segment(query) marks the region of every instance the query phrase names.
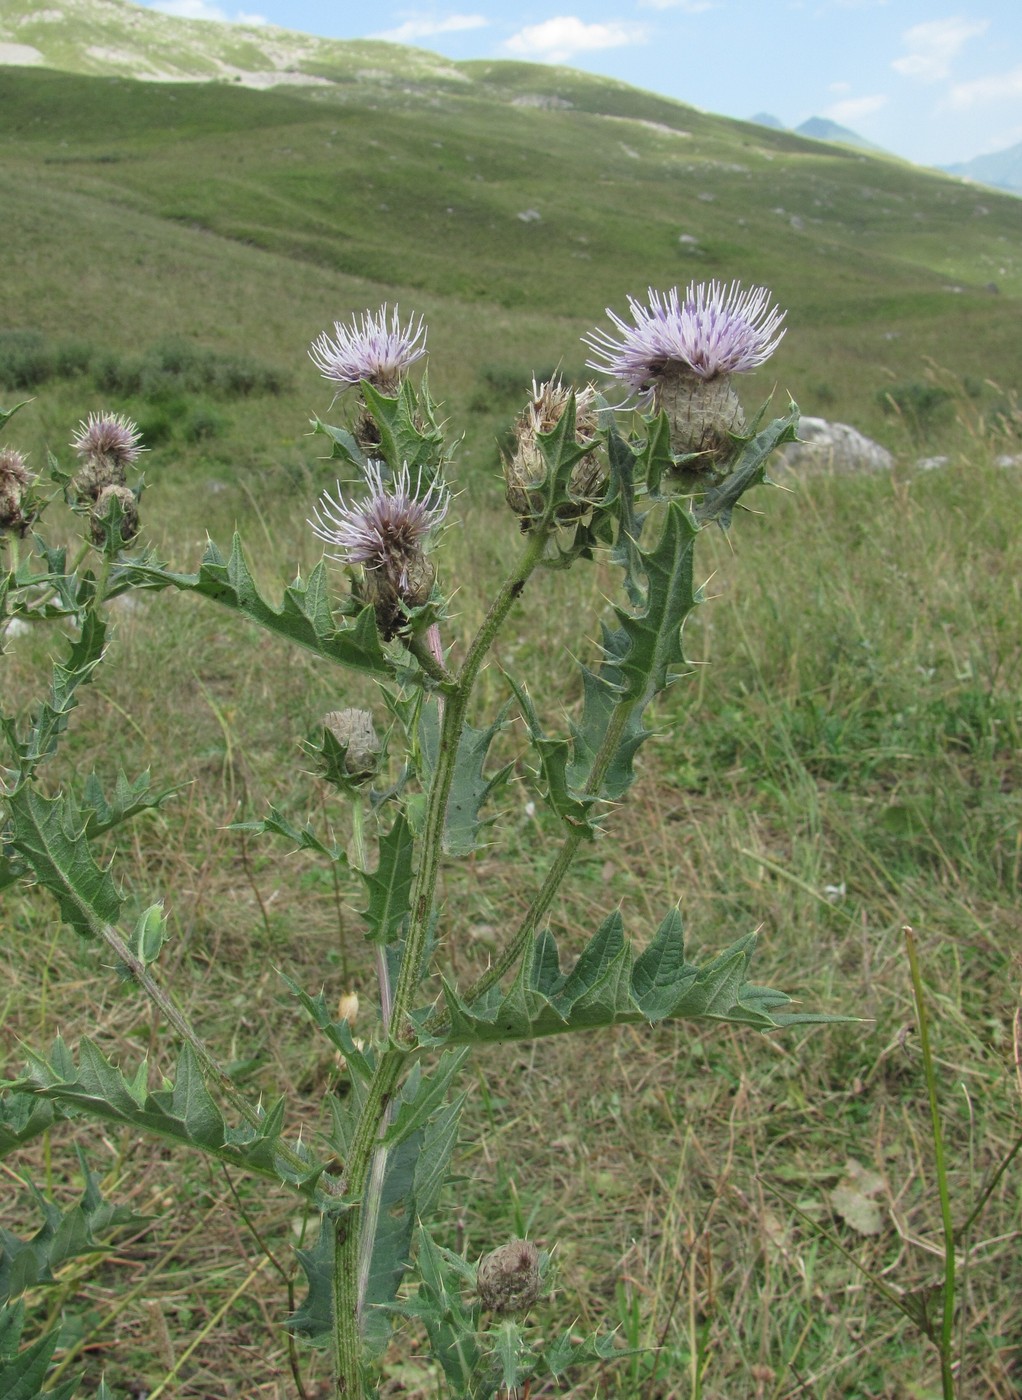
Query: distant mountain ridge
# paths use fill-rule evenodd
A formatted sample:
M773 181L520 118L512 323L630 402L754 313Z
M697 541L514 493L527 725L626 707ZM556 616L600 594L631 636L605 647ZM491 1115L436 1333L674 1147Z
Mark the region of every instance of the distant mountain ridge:
M942 167L949 174L1007 191L1022 196L1022 142L1007 149L977 157L967 162Z
M882 148L868 141L852 130L825 118L811 117L795 128L789 128L776 117L768 113L758 113L748 119L754 124L781 131L790 131L809 139L852 146L878 154L890 154Z

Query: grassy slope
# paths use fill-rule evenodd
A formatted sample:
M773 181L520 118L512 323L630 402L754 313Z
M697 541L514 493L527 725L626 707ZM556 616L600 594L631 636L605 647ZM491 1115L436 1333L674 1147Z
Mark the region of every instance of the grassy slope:
M0 151L9 188L8 247L20 274L8 300L7 323L56 330L87 317L90 335L123 346L156 325L290 362L317 329L368 301L399 296L434 320L454 409L482 386L481 369L513 369L522 378L560 358L569 372L581 371L584 354L577 337L627 296L696 276L765 282L789 311L790 335L760 383L777 382L805 408L884 434L877 394L889 383L920 378L924 356L978 379L1019 382L1018 299L1022 294L1018 203L904 166L705 115L605 80L527 65L467 65L468 83L398 84L386 73L325 88L258 93L219 86L144 85L31 70L6 70L2 82L8 121ZM567 109L517 105L554 96L573 105ZM125 263L141 271L125 285Z
M769 1040L684 1026L488 1057L489 1087L474 1094L446 1227L476 1254L523 1225L561 1260L548 1326L609 1321L660 1355L574 1379L570 1395L888 1398L936 1394L927 1345L768 1188L776 1185L900 1287L932 1284L939 1225L899 928L917 923L934 998L957 1220L1019 1129L1009 1065L1019 931L1018 478L992 468L978 401L961 398L952 470L914 477L811 481L793 495L765 494L728 542L707 538L700 571L723 596L694 618L687 652L712 663L662 706L634 802L582 864L553 920L569 947L617 902L640 939L679 898L700 950L763 924L759 977L821 1006L851 1006L866 1024ZM301 433L305 408L327 410L303 347L331 319L396 296L430 321L434 388L470 430L441 576L459 581L452 639L467 636L516 533L490 482L493 432L517 405L507 384L557 360L581 368L578 336L628 293L703 274L765 280L791 309L789 338L746 402L777 377L806 407L890 433L873 399L886 374L919 379L924 352L961 372L1018 383L1018 206L906 168L716 119L585 76L515 65L465 65L470 83L354 79L296 94L131 83L24 70L3 74L7 323L134 349L176 331L222 350L248 350L296 375L294 393L225 407L234 426L213 444L152 452L145 526L165 554L191 568L206 529L220 539L240 519L261 577L278 580L316 555L304 518L326 471ZM358 700L357 690L280 646L258 645L217 612L157 598L119 616L110 662L86 693L53 777L151 765L160 782L195 781L167 812L125 834L114 868L139 907L166 892L174 934L162 970L226 1060L251 1063L253 1093L286 1086L295 1123L337 1071L284 999L275 967L332 996L353 980L372 996L353 891L337 907L329 876L274 846L245 846L224 827L270 803L346 830L295 746L326 709ZM89 1160L155 1221L142 1241L67 1271L68 1316L85 1318L115 1392L156 1385L206 1323L212 1327L176 1382L180 1398L292 1396L279 1328L286 1293L269 1269L216 1321L213 1317L253 1268L224 1224L224 1183L141 1140L92 1144ZM167 1050L126 989L55 929L50 906L26 893L4 900L10 943L3 1032L35 1044L88 1023L126 1063ZM460 977L485 960L541 875L552 837L518 785L507 796L509 846L448 871L443 957ZM994 1400L1017 1392L1020 1370L1019 1202L1009 1173L973 1234L964 1394ZM575 570L536 581L501 646L558 725L578 686L551 658L595 633L607 577ZM3 440L46 439L61 453L75 416L106 401L77 382L45 386ZM861 1238L827 1204L850 1156L885 1176L883 1229ZM3 683L30 702L55 646L52 635L11 639ZM292 1203L248 1192L250 1215L286 1261ZM410 1350L395 1395L434 1396L427 1366ZM5 1223L25 1230L28 1205L11 1191ZM494 667L481 700L494 707L504 695ZM572 109L511 105L557 93ZM63 1136L52 1148L58 1184L69 1154Z

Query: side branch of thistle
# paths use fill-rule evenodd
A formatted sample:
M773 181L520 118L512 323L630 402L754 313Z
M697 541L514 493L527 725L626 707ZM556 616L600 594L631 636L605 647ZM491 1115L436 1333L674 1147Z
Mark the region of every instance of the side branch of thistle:
M552 903L585 837L584 828L577 826L569 828L540 888L537 892L511 940L497 959L468 989L464 997L466 1004L471 1005L482 997L516 965ZM634 703L618 705L592 768L585 795L598 793L633 708ZM426 1023L425 1030L431 1034L441 1034L450 1019L444 1011L437 1011Z
M237 1089L229 1075L207 1048L204 1041L152 976L143 962L131 949L116 929L97 920L89 920L94 932L109 946L132 979L146 994L178 1036L191 1047L205 1074L216 1085L226 1101L251 1127L258 1129L263 1121L258 1112ZM308 1172L308 1163L281 1141L276 1144L275 1150L281 1159L300 1176ZM321 1179L322 1189L333 1196L339 1189L335 1179L325 1175Z

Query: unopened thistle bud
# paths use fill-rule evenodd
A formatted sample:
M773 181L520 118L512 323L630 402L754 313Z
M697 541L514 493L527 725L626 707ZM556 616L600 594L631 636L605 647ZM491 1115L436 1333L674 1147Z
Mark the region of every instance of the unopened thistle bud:
M543 493L535 488L545 479L547 469L537 435L552 432L561 419L573 392L558 379L538 385L533 381L531 399L515 421L515 451L503 463L508 503L521 520L523 530L527 530L531 521L544 509ZM557 519L564 523L579 519L601 494L606 486L606 472L595 450L587 453L573 467L568 489L571 499L557 508ZM595 445L597 423L594 388L588 385L575 394L576 414L575 440L580 446Z
M484 1308L500 1316L523 1314L537 1302L540 1291L539 1252L531 1241L514 1239L483 1257L478 1266L476 1284L479 1299Z
M87 420L81 421L70 443L82 464L71 485L79 501L97 501L106 487L126 485L126 469L135 463L144 449L141 445L138 426L123 414L90 414Z
M29 524L22 508L33 478L26 466L24 456L14 448L4 446L0 451L0 533L7 531L22 533Z
M372 714L368 711L352 708L328 713L323 720L323 726L344 750L344 769L354 784L362 784L372 779L378 770L381 745L375 729Z
M357 992L352 991L341 994L338 1003L338 1019L347 1022L351 1027L355 1026L359 1010L359 998Z
M597 330L582 339L600 358L587 364L606 373L642 395L653 412L664 410L671 425L671 450L678 455L703 454L709 477L724 471L734 451L734 439L745 431L745 417L730 383L730 375L758 367L773 353L784 334L781 323L785 314L769 304L769 291L762 286L743 291L738 283L690 283L682 300L676 287L665 297L650 288L648 306L630 297L631 325L608 309L621 338Z
M406 622L408 612L424 605L430 597L436 573L424 550L446 515L450 498L446 487L434 482L421 496L413 491L407 464L388 485L383 483L383 464L371 461L364 472L369 494L363 501L350 505L339 492L335 498L324 492L310 523L315 533L336 551L328 556L361 569L356 582L357 595L374 609L381 634L388 640L399 633Z
M115 544L127 544L138 534L139 524L138 504L133 491L124 484L111 484L103 487L90 514L91 533L94 543L101 546L108 541L115 520L119 514L117 538Z

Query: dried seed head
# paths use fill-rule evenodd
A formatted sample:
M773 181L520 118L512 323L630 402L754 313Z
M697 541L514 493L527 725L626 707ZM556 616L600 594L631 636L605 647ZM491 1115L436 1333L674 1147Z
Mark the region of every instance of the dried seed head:
M139 527L138 503L132 490L123 484L112 484L103 487L90 514L91 533L94 543L101 546L105 544L109 536L109 531L117 512L120 516L117 544L127 544L137 535Z
M480 1261L477 1272L477 1292L483 1307L499 1315L511 1315L524 1313L535 1304L539 1296L540 1284L539 1253L532 1241L514 1239L505 1245L491 1252Z
M324 728L329 731L345 751L344 764L345 771L355 783L366 783L377 773L379 766L380 740L375 730L372 713L354 707L328 713L322 721Z
M514 423L515 449L511 457L503 460L507 502L521 519L523 529L528 529L530 520L543 510L543 493L534 488L544 480L547 470L537 436L551 432L559 423L573 392L557 378L539 385L533 380L531 398ZM559 520L566 523L579 518L603 492L607 481L606 471L594 450L581 458L572 470L569 486L572 501L563 503L557 513ZM596 393L591 384L575 393L576 419L575 441L580 445L595 444L597 430Z
M32 474L28 471L23 454L11 447L2 447L0 451L0 532L7 530L20 532L29 524L21 508L33 478Z

